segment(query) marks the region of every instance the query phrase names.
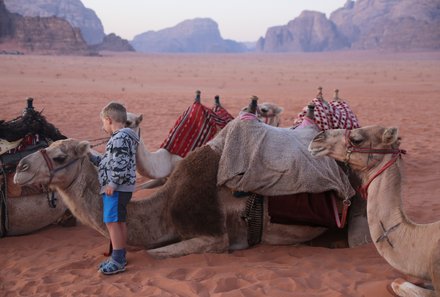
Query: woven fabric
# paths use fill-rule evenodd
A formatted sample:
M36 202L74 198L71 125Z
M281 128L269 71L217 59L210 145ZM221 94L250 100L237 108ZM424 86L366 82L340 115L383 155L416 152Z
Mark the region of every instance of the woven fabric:
M225 127L227 123L234 119L234 117L224 108L220 105L215 105L212 109L212 110L217 116L215 119L218 126L221 128Z
M198 102L195 102L178 118L165 141L161 144L161 148L164 148L174 155L178 155L183 158L191 151L207 142L213 138L219 130L223 128L227 124L225 112L219 110L219 114L223 115L223 117L219 116L212 110Z
M328 157L313 158L308 149L309 143L318 132L313 126L300 129L278 128L270 126L256 120L241 120L237 118L232 121L212 140L206 144L221 155L217 178L218 186L225 186L236 191L251 192L263 195L273 196L300 193L319 193L331 190L335 191L341 199L351 198L355 193L344 172L340 169L335 160Z
M316 125L322 130L337 129L354 129L360 127L359 122L356 116L349 106L346 101L335 101L327 102L316 98L311 101L315 104L314 117ZM300 112L294 122L295 125L298 125L302 123L307 112L307 105L301 113Z

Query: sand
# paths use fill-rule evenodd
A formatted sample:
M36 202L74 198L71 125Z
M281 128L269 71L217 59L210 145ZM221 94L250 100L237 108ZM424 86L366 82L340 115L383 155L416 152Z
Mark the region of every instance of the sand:
M250 96L257 95L261 102L273 102L283 107L282 126L289 127L297 113L315 96L318 85L324 87L324 98L331 99L335 88L340 89L340 97L348 101L363 125L378 124L398 127L403 138L401 147L409 151L404 158L406 171L403 189L404 207L410 218L419 223L432 222L440 216L440 145L438 121L440 117L440 53L401 53L340 52L320 54L157 55L123 54L105 54L101 57L37 56L0 56L0 119L9 120L17 117L25 106L25 99L30 96L35 98L34 105L67 136L78 139L91 140L103 137L98 111L110 100L122 101L130 111L143 114L142 137L149 150L157 150L177 118L192 102L196 90L202 90L202 103L212 107L214 95L220 95L221 103L234 115L249 102ZM250 249L230 253L193 255L163 260L154 259L143 250L132 247L129 251L127 272L109 277L98 274L97 266L104 258L103 253L107 248L108 241L89 227L81 225L69 228L53 225L28 235L0 239L0 296L333 296L390 296L385 287L394 278L403 277L380 257L372 244L352 249L333 249L305 246L274 246L260 245ZM144 191L136 193L137 198L148 193Z

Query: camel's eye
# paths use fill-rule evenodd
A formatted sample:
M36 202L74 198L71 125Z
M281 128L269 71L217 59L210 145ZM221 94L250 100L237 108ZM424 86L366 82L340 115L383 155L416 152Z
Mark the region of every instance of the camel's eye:
M350 138L350 142L354 145L356 146L360 145L363 141L362 139Z
M67 158L67 156L63 155L59 156L58 156L52 159L55 161L55 162L60 164L64 163Z

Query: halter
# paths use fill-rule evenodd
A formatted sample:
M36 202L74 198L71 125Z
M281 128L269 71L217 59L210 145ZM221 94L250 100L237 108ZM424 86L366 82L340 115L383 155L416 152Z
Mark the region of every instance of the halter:
M368 182L358 189L361 196L366 200L368 196L368 188L372 181L390 167L400 158L402 154L406 154L406 150L396 149L382 149L364 148L355 146L350 140L351 130L346 129L345 134L345 141L347 149L346 153L346 157L344 162L348 165L350 159L351 153L355 152L359 153L376 154L381 154L383 155L388 154L392 154L392 158L377 172L368 180ZM367 169L373 168L375 164L374 164Z
M47 184L47 188L49 186L52 181L52 180L55 175L55 173L61 170L66 168L74 163L80 159L78 158L74 159L61 166L57 168L54 168L53 164L50 158L47 153L46 149L41 149L39 152L41 153L44 159L49 170L49 176L50 174L49 180ZM48 199L49 205L52 209L56 207L56 200L54 196L54 193L52 191L52 195L50 198L48 194Z

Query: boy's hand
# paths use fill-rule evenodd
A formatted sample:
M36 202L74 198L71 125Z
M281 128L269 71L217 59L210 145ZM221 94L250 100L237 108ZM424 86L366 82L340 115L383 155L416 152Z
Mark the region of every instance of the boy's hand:
M105 189L105 191L106 195L111 196L113 195L114 191L114 190L111 186L107 185Z

